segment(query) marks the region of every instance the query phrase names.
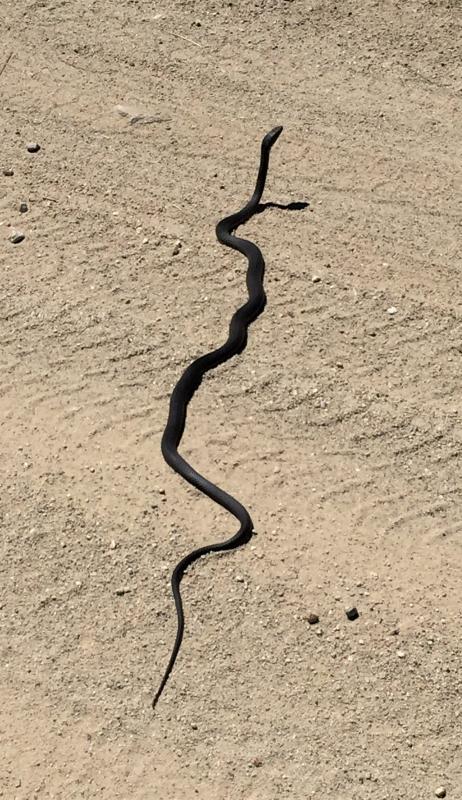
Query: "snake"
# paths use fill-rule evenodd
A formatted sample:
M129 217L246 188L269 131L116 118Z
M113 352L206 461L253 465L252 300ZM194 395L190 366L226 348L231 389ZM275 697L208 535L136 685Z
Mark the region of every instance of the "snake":
M177 631L170 657L159 687L152 701L152 708L155 708L171 674L181 647L184 633L184 615L180 584L186 570L201 557L211 553L231 550L248 543L254 532L252 520L246 508L233 497L197 472L183 457L178 450L185 428L188 405L200 385L205 374L242 352L246 347L249 327L265 309L266 299L263 283L265 264L262 253L256 244L233 234L237 227L246 223L258 211L266 180L271 149L283 130L282 126L276 126L264 136L261 143L260 161L255 189L249 201L238 211L220 220L216 226L216 237L220 243L242 253L248 260L246 280L248 300L235 311L230 321L228 339L221 346L195 359L184 371L171 393L167 422L161 440L161 452L166 463L181 477L235 517L239 523L239 530L230 538L225 541L201 546L184 556L172 570L171 587L177 615Z

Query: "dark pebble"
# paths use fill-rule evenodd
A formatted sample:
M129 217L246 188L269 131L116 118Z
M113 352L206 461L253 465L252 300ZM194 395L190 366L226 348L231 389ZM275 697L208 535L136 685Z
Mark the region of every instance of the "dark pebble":
M118 596L122 596L131 592L130 588L120 588L116 590L115 593Z
M359 616L359 613L356 607L351 607L347 609L346 610L346 615L349 620L352 621L356 620Z
M17 232L19 233L11 234L10 239L11 243L15 244L19 244L20 243L25 239L25 235L22 233Z
M25 202L21 202L19 208L20 213L26 213L28 210L28 204Z
M319 623L319 617L318 615L314 613L310 613L307 618L307 620L310 625L314 625L318 623Z
M14 170L12 169L7 168L3 170L3 175L7 177L11 177L14 176Z
M28 152L32 153L36 153L40 151L40 149L41 149L39 144L35 142L31 142L27 144L27 148Z

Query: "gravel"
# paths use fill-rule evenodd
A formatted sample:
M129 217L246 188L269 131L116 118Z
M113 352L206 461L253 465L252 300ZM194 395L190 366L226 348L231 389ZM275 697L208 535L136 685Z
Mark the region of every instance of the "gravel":
M345 612L347 617L350 621L354 621L355 620L359 617L359 613L356 607L351 607L345 610Z

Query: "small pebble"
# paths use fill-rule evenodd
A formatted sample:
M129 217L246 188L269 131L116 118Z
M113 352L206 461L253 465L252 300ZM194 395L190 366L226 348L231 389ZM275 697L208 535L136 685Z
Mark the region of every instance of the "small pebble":
M251 762L254 767L261 767L263 762L262 761L259 757L256 757L252 759L252 762Z
M122 596L130 592L131 591L130 588L123 587L116 590L115 593L118 596Z
M191 728L192 730L196 730L198 729L198 725L197 724L193 722L192 724L191 722Z
M25 238L25 234L24 234L20 232L15 232L9 237L12 244L18 244L22 242Z
M400 650L397 651L397 656L402 659L403 657L404 659L406 655L404 651Z
M321 277L317 275L313 275L312 278L312 283L317 283L321 282Z
M22 213L26 213L28 210L28 204L25 202L21 202L19 208L19 212Z
M172 255L178 255L181 249L181 245L182 247L181 241L178 240L175 244L173 249L172 251Z
M438 787L435 791L435 793L436 797L441 798L447 797L446 796L446 791L445 787Z
M7 177L11 177L14 176L14 170L9 168L5 168L4 170L3 168L3 175Z
M307 618L307 620L310 625L314 625L319 623L319 616L315 613L310 613Z
M32 153L36 153L40 151L40 149L41 149L39 144L35 142L30 142L27 144L27 148L28 152Z
M235 580L240 583L244 583L244 577L239 575L237 576L236 576Z
M392 306L387 309L387 313L392 316L393 314L394 316L397 312L397 308L393 306Z
M356 607L351 607L347 609L346 610L346 615L349 620L352 621L356 620L359 616L359 613Z
M111 550L115 550L117 546L117 544L115 540L113 538L110 543L110 548Z

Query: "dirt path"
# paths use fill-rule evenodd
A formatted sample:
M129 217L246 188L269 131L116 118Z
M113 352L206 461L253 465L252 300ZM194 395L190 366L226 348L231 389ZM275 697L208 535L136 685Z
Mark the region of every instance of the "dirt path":
M0 797L10 800L100 798L104 800L265 800L433 798L440 786L454 800L462 797L462 648L460 636L462 493L461 105L461 7L458 0L397 2L305 0L113 2L0 2L1 35L0 292L1 555L0 564ZM230 316L245 295L245 262L215 242L216 219L240 207L253 188L261 136L277 123L285 129L272 154L265 201L310 203L305 211L266 210L245 228L266 254L268 307L252 329L247 351L205 381L191 408L183 451L195 466L247 504L259 533L247 548L198 563L183 581L187 628L181 656L154 717L149 705L168 658L176 625L168 578L174 563L192 546L231 535L235 523L170 473L159 452L170 390L187 362L224 340ZM357 606L360 618L348 622L346 607ZM308 625L309 612L319 614L319 625Z

